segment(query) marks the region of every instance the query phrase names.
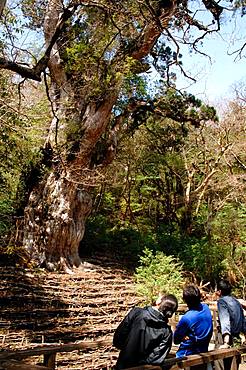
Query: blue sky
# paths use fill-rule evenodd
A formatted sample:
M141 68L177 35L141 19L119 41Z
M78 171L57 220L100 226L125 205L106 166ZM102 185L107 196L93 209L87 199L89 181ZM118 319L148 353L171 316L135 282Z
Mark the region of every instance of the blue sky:
M203 46L199 49L210 56L211 60L201 55L194 53L190 54L187 49L180 50L183 55L182 61L185 71L192 76L198 81L194 83L177 73L177 88L183 89L192 93L209 103L213 104L226 99L232 97L232 85L244 78L246 82L246 47L244 54L241 59L236 58L236 54L232 55L228 55L242 46L246 40L246 15L242 18L239 10L234 17L232 12L228 12L227 16L222 19L221 33L215 33L203 40ZM34 39L36 48L40 47L38 40L30 33L23 35L22 40L26 47L27 41L32 44ZM196 13L196 17L205 24L211 23L207 11L201 9L200 13ZM153 71L153 82L155 79L155 75ZM194 7L198 6L195 3Z
M232 95L232 85L245 78L246 82L246 49L240 60L236 54L228 55L243 45L246 40L246 16L241 18L239 14L236 18L232 18L228 21L224 20L224 24L219 35L214 33L212 37L206 39L201 50L210 56L211 60L203 56L194 53L190 54L186 51L183 51L183 64L186 70L190 71L190 74L197 79L196 84L180 76L177 78L177 84L179 88L183 88L188 91L195 94L211 103L228 98Z

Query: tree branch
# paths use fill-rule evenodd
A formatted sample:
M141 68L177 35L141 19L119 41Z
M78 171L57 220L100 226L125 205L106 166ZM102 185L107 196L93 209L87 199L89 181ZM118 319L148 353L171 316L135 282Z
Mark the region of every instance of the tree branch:
M224 8L217 3L216 1L212 0L202 0L203 3L207 10L209 10L213 16L215 20L219 23L219 19L221 14L222 13Z
M0 0L0 17L1 17L6 4L6 0Z
M5 59L0 57L0 69L4 69L12 71L18 73L21 77L30 79L41 82L41 78L40 75L37 75L35 69L36 68L30 68L22 66L19 64Z
M54 45L57 41L61 34L65 25L66 21L71 17L77 6L72 6L74 7L69 7L64 10L57 25L54 33L46 50L44 55L38 62L35 66L31 68L29 67L25 67L18 63L0 57L0 69L6 69L17 73L24 78L31 79L40 82L41 80L41 73L44 72L47 67L50 57L51 51Z
M54 33L47 48L43 57L42 57L34 68L36 72L36 73L40 75L45 69L47 67L48 61L49 61L51 52L54 45L57 41L62 32L66 22L73 14L77 7L75 4L74 6L66 8L62 14L59 21L57 25Z
M163 29L168 27L170 21L176 10L177 4L177 0L174 0L169 2L167 7L163 9L161 15L158 19L158 22L151 23L146 25L141 37L139 39L131 55L133 59L140 60L147 56L149 52L153 47L161 34Z

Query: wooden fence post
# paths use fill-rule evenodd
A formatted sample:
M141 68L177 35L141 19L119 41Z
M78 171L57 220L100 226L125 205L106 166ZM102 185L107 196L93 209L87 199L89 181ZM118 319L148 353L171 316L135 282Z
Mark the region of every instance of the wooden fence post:
M232 357L231 365L231 369L229 370L237 370L239 369L239 365L241 361L241 358L240 354L236 354L236 355Z
M56 358L56 353L51 353L53 354L44 354L44 366L45 366L53 370L55 370Z

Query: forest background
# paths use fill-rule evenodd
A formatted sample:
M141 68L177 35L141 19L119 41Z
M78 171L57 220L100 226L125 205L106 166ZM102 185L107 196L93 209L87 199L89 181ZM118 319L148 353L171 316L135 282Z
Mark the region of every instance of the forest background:
M109 256L128 268L136 268L141 257L142 264L150 268L143 273L149 278L159 265L164 269L166 265L182 270L183 275L198 282L211 282L212 286L220 276L226 276L241 289L245 297L246 267L245 127L245 86L242 82L235 84L233 96L219 120L214 108L187 92L177 90L177 70L190 81L194 78L185 68L185 60L179 49L185 46L195 55L210 54L202 45L205 38L214 33L223 31L223 17L244 17L244 3L206 1L200 2L172 1L103 1L70 2L22 0L18 2L1 3L0 114L0 240L1 262L70 272L86 256ZM243 58L245 45L243 41L237 55ZM153 71L158 74L153 83Z

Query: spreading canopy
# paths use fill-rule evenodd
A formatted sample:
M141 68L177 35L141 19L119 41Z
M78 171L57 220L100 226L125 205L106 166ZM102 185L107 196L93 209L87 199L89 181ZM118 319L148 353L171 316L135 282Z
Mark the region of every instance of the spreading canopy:
M130 1L99 0L95 1L55 1L23 0L17 5L10 1L4 13L5 1L1 1L0 6L1 18L6 37L2 42L6 47L2 48L0 63L0 68L8 69L21 75L22 77L40 81L42 74L46 69L55 53L57 57L60 52L63 60L68 64L69 72L76 70L86 76L92 70L97 72L99 78L108 70L120 71L124 62L130 58L136 61L143 61L153 49L161 35L164 37L160 47L155 49L152 56L154 61L160 58L165 65L179 64L179 47L178 42L189 44L197 50L199 42L206 34L220 30L220 16L224 9L235 8L230 2L225 2L223 7L220 2L204 0L196 5L193 1L175 0L162 1L158 0ZM45 38L45 45L39 54L35 53L22 42L19 36L22 28L36 31L35 38ZM198 17L205 9L209 15L206 23ZM171 54L163 45L171 42L175 50ZM189 35L193 29L197 29L195 42ZM10 29L18 35L16 39L6 31ZM29 38L24 35L26 42Z

